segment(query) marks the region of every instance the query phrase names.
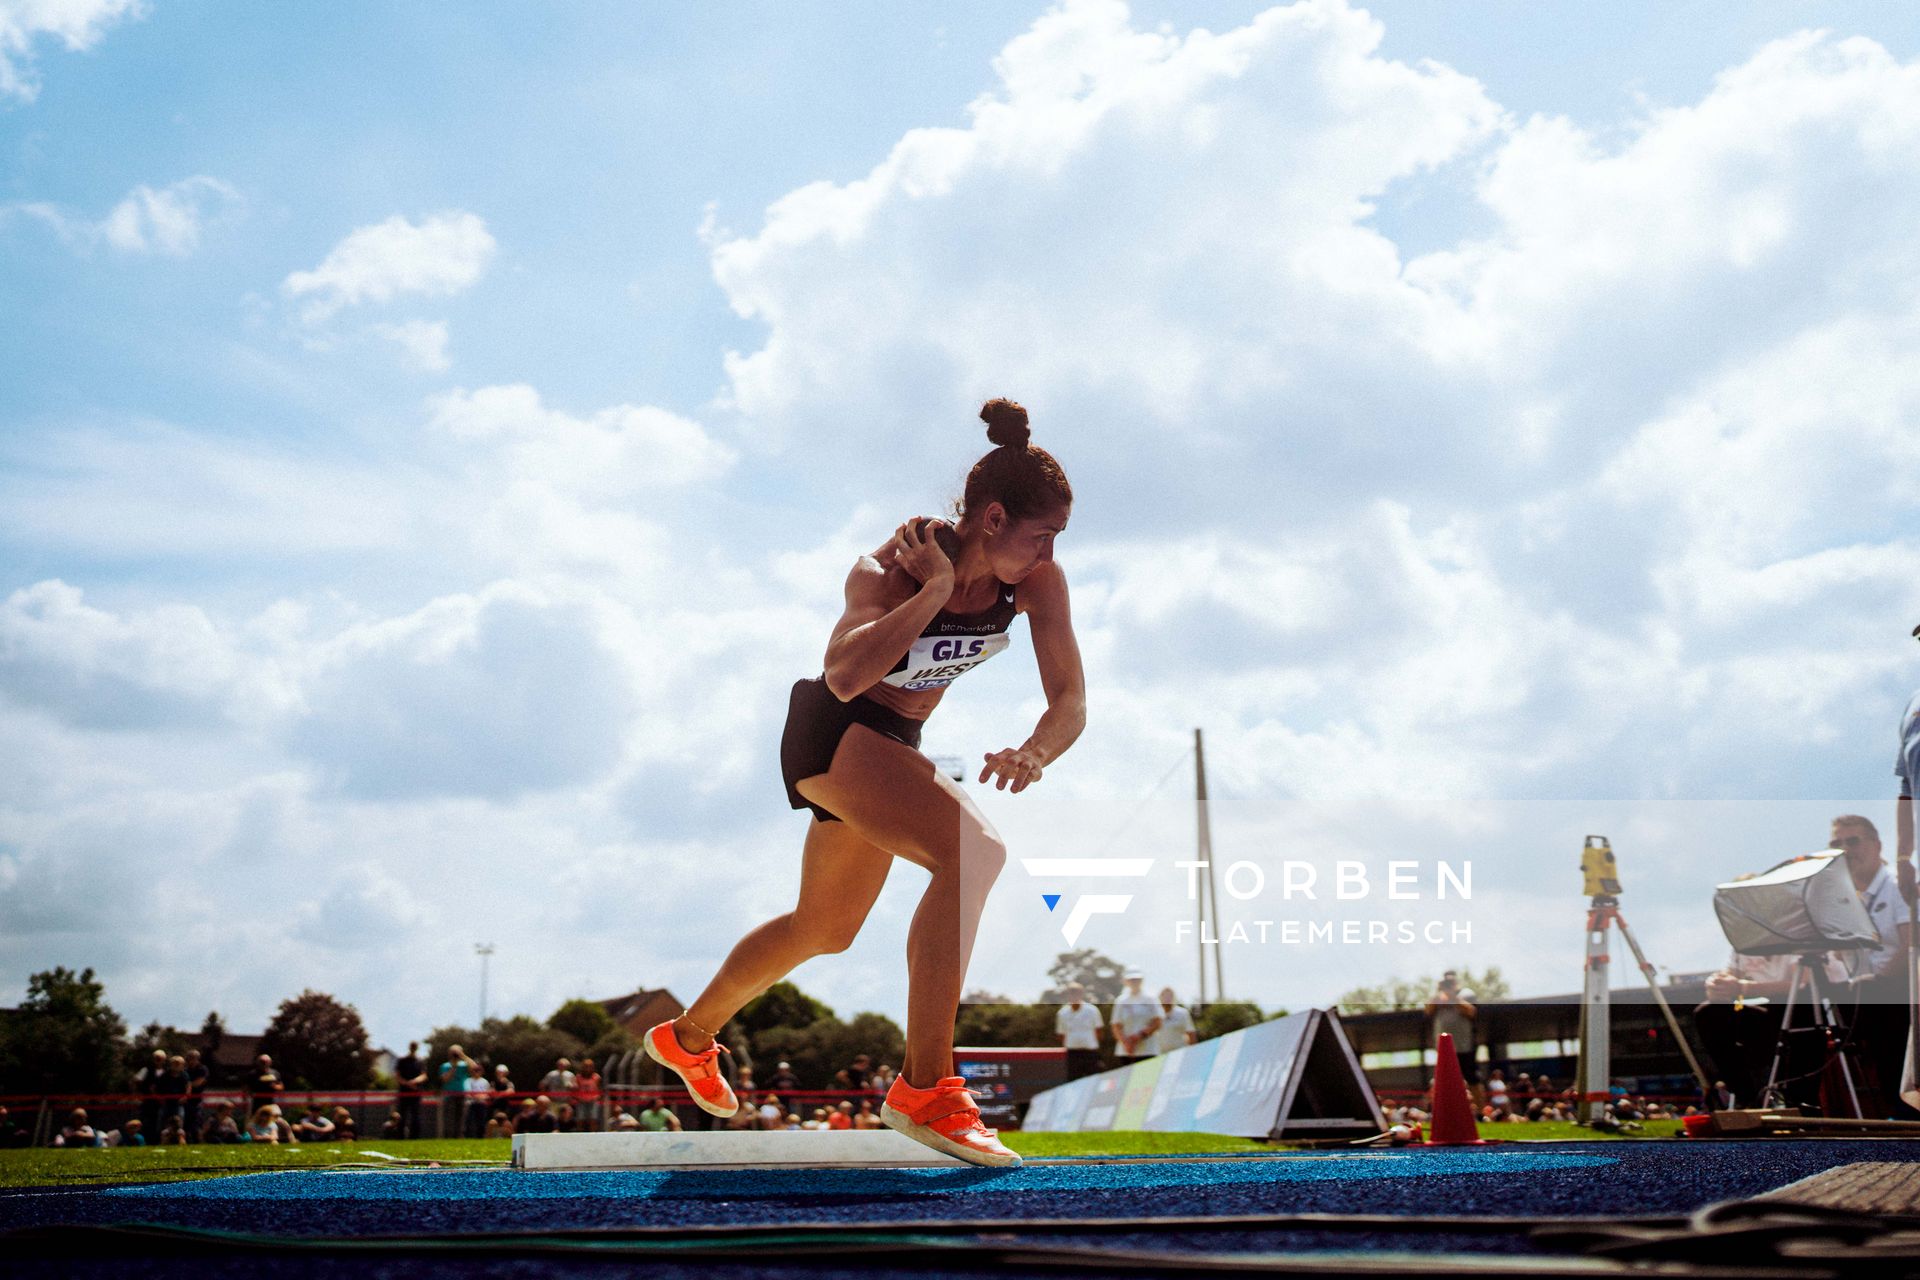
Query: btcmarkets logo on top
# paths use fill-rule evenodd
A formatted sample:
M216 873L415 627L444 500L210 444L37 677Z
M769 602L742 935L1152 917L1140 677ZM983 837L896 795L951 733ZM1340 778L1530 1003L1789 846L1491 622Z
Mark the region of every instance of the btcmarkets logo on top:
M1208 860L1178 860L1172 865L1186 872L1186 901L1198 904L1204 895L1213 908L1213 920L1182 918L1170 921L1174 943L1192 942L1196 935L1202 944L1356 945L1471 944L1471 920L1438 918L1412 919L1401 908L1396 919L1329 918L1323 903L1348 903L1381 898L1389 902L1425 901L1421 862L1409 859L1387 860L1381 877L1363 861L1344 859L1333 862L1329 885L1322 882L1321 867L1311 860L1287 859L1278 863L1278 885L1270 889L1266 868L1245 859L1226 864L1219 880L1232 902L1247 903L1273 897L1305 908L1288 918L1235 918L1223 924L1211 884L1202 886L1203 873L1211 879L1212 867ZM1129 881L1147 877L1155 862L1153 858L1021 858L1024 869L1036 880L1056 883L1063 880ZM1133 893L1091 892L1073 896L1061 922L1061 934L1070 946L1076 944L1094 916L1125 913L1133 902ZM1435 861L1430 868L1432 896L1437 901L1472 899L1472 862ZM1041 897L1049 913L1057 913L1065 893L1042 891Z

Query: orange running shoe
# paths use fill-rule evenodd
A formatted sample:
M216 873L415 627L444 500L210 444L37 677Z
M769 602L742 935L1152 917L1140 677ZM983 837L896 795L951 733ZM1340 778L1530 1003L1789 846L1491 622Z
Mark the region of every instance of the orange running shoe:
M704 1110L716 1116L731 1117L739 1111L739 1101L717 1067L718 1054L729 1051L717 1040L705 1051L694 1053L682 1047L670 1020L651 1027L643 1036L643 1046L648 1057L678 1074L698 1105Z
M976 1165L1008 1167L1021 1165L1021 1158L997 1140L997 1131L982 1125L978 1106L963 1077L941 1078L931 1090L911 1087L903 1075L895 1078L881 1110L882 1121L889 1127L929 1147Z

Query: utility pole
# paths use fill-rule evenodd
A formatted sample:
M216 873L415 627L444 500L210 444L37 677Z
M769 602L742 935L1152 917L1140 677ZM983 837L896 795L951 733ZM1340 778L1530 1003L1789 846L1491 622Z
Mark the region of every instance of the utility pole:
M484 1025L487 1015L487 992L489 959L495 951L494 943L475 943L475 950L481 961L480 1006L480 1024Z

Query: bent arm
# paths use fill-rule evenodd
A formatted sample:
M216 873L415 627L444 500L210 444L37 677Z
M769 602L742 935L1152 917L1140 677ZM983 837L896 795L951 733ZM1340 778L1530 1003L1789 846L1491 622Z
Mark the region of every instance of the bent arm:
M951 595L951 579L922 585L897 606L888 604L899 588L889 588L889 572L871 556L862 558L848 576L845 589L845 611L835 627L826 652L824 675L829 690L842 701L849 701L879 681L907 651Z
M1039 565L1020 586L1022 607L1028 615L1037 661L1048 705L1034 731L1020 749L1038 756L1042 765L1050 763L1066 751L1084 730L1086 711L1084 671L1072 626L1066 577L1057 564L1050 562Z

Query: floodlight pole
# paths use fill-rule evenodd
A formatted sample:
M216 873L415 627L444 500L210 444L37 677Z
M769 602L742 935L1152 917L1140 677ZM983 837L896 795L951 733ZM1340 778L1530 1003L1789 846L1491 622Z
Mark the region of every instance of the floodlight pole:
M495 951L494 943L475 943L475 951L481 958L480 1009L479 1025L484 1025L487 1014L487 995L489 959Z
M1205 872L1205 879L1195 893L1196 903L1199 974L1199 1006L1208 1004L1206 970L1207 940L1207 922L1210 915L1215 927L1214 943L1215 999L1225 1000L1222 947L1218 933L1219 917L1211 848L1210 817L1202 731L1198 727L1194 731L1194 746L1196 769L1196 787L1198 866Z

